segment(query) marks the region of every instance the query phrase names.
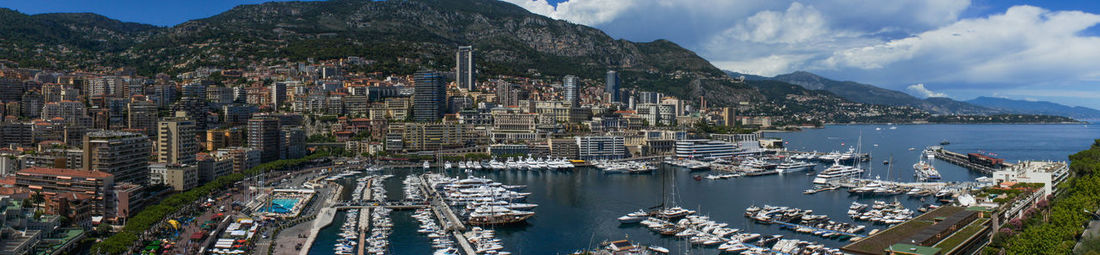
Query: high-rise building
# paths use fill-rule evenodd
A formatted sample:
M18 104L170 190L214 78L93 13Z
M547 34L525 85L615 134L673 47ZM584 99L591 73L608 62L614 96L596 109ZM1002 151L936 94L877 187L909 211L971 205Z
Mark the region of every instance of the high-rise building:
M182 118L169 118L159 122L157 135L157 162L168 164L178 164L195 165L195 155L199 150L196 139L196 130L194 122L188 119Z
M304 157L306 153L306 134L303 128L299 127L283 127L280 132L283 139L282 144L283 144L281 158L286 159L292 159Z
M458 87L473 91L476 87L476 79L475 66L472 46L459 46L456 56L456 78Z
M22 108L22 115L26 117L35 118L39 117L44 104L43 101L43 96L39 93L35 91L29 91L22 96L21 104Z
M260 155L261 163L273 161L279 159L282 150L281 143L283 139L280 135L280 124L278 119L272 118L251 118L248 123L248 146L252 148L260 151Z
M444 77L438 73L434 72L418 72L415 76L413 115L415 121L420 122L435 122L440 120L445 112L446 102L446 95Z
M41 113L43 119L52 120L55 118L59 118L69 125L73 125L87 127L91 125L91 119L87 117L84 103L73 101L61 101L59 102L55 102L45 103Z
M622 102L620 97L621 97L620 89L621 85L620 77L616 71L611 70L607 72L606 77L606 93L610 94L611 102Z
M283 82L276 82L271 85L270 89L271 93L271 105L277 109L281 106L287 103L287 83Z
M195 125L198 130L207 130L207 119L209 110L207 105L206 96L206 86L200 83L193 83L182 86L182 96L179 102L174 105L173 110L177 112L185 112L187 117L194 121Z
M18 79L8 78L0 78L0 99L4 102L16 102L20 101L23 94L25 88L22 81ZM16 114L9 114L10 115L18 115Z
M577 77L573 75L567 75L563 78L564 96L565 102L571 107L575 107L579 106L580 100L580 91L579 86L577 83Z
M109 130L104 130L87 133L84 138L83 155L83 169L88 170L95 170L114 174L116 182L128 182L141 185L147 185L149 181L148 163L151 151L149 139L142 134Z
M520 100L527 96L519 87L513 84L506 82L502 81L498 81L496 87L496 100L497 104L508 107L509 106L518 106Z
M156 132L158 109L157 105L153 102L146 100L135 100L128 104L128 116L127 120L129 129L139 130L148 136L155 136Z

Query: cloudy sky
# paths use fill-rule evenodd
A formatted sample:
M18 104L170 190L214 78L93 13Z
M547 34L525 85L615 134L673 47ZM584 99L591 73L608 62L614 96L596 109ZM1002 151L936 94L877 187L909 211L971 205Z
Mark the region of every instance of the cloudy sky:
M1100 1L1047 1L1039 2L978 0L972 1L938 0L828 0L802 1L768 0L506 0L543 15L600 28L614 37L638 41L649 41L662 38L668 39L696 52L722 69L769 76L803 70L840 80L852 80L904 91L919 97L944 96L964 100L980 96L992 96L1031 100L1047 100L1067 104L1100 108L1100 24Z
M979 0L764 0L502 0L514 3L536 13L602 29L613 37L639 41L668 39L696 52L722 69L769 76L803 70L839 80L851 80L904 91L917 96L944 96L964 100L980 96L990 96L1049 101L1100 108L1100 15L1100 0L1059 1ZM114 0L108 1L49 0L45 1L0 1L0 5L27 13L60 12L94 12L120 20L167 26L214 15L240 4L260 3L266 0Z

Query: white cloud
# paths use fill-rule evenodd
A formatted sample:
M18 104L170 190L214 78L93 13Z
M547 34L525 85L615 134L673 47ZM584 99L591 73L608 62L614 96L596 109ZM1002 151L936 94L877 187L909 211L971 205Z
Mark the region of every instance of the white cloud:
M1018 89L1082 91L1072 86L1090 85L1090 91L1100 79L1100 71L1095 68L1096 59L1100 59L1100 39L1095 32L1100 20L1100 15L1077 11L1054 11L1032 6L1015 6L1002 10L971 7L970 0L906 0L884 1L856 0L784 0L766 1L742 0L569 0L554 7L545 0L502 0L518 4L536 13L600 28L613 37L639 41L668 39L696 52L720 68L739 72L770 75L806 70L839 80L851 80L898 89L920 82L935 88L939 92L962 97ZM963 12L987 12L981 16L960 18Z
M767 56L739 61L731 61L711 62L716 66L723 69L741 73L762 75L767 76L772 76L785 73L800 65L806 60L812 57L811 55L770 55Z
M602 24L617 18L630 8L637 6L638 2L629 0L575 0L559 3L556 7L552 5L545 0L503 0L518 5L534 13L557 19L567 20L575 23L593 26Z
M1081 35L1081 31L1100 23L1100 15L1074 11L1063 11L1053 12L1033 6L1017 6L1009 8L1005 13L982 18L965 19L941 28L924 32L910 37L835 52L833 56L822 61L823 66L839 68L852 68L902 74L899 78L914 78L920 76L937 81L1022 84L1055 80L1083 80L1096 78L1095 68L1092 64L1100 55L1100 38Z
M924 98L935 97L948 97L948 95L943 93L937 92L927 89L923 83L910 85L905 89L911 92L916 94L916 96Z

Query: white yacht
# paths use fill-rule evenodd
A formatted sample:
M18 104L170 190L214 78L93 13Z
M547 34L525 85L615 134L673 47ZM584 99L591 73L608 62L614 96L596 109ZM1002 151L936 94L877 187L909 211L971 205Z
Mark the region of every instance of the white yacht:
M776 167L777 172L781 174L802 171L812 171L816 164L803 161L793 160L789 160L781 163Z
M813 181L814 184L825 184L830 181L853 177L857 176L863 173L865 171L863 169L856 167L844 165L841 165L837 159L832 166L821 172L817 174L816 178Z

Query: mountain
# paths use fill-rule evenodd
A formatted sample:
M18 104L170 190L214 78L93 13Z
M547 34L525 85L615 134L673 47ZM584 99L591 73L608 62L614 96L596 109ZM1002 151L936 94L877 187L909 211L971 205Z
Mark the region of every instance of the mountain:
M16 61L25 66L52 68L84 68L111 58L110 53L116 53L132 46L158 29L159 27L143 24L124 22L89 13L58 13L27 15L10 9L0 8L0 58Z
M1070 106L1044 101L1029 101L990 97L980 97L969 100L965 102L972 104L1000 110L1021 113L1067 116L1076 119L1082 119L1093 120L1100 119L1100 110L1085 107L1075 106Z
M882 88L872 85L859 83L851 81L835 81L809 72L801 71L769 77L742 74L727 70L727 74L733 77L745 76L747 80L775 80L798 85L811 90L823 90L854 102L884 105L908 106L939 114L977 114L982 115L1002 113L1002 111L979 106L946 98L936 98L920 99L903 92Z
M494 0L421 0L399 1L336 0L309 2L274 2L252 5L242 5L217 15L164 28L116 21L94 14L27 15L11 10L0 11L0 58L7 56L24 66L51 68L106 66L132 66L142 75L184 72L207 66L236 68L265 63L334 59L358 55L376 61L356 71L407 74L425 67L438 70L453 69L455 51L459 45L473 45L479 72L493 74L556 77L573 74L597 83L602 82L608 69L619 71L625 87L649 88L675 96L690 98L705 96L708 101L721 104L758 99L760 95L747 86L736 83L708 61L670 41L636 42L612 38L598 29L537 15L513 4Z

